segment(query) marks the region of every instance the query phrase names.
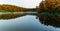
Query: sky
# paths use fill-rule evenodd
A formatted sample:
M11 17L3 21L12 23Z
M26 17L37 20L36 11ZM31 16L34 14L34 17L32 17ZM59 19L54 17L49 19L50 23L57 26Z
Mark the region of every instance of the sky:
M36 8L36 6L38 6L41 1L42 0L0 0L0 4L10 4L20 6L26 8Z

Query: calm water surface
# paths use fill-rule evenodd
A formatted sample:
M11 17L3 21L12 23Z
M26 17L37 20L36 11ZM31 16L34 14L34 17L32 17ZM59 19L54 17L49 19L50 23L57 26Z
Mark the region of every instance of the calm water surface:
M27 15L25 16L19 17L14 19L6 20L0 20L0 31L60 31L60 28L58 28L51 26L47 26L43 24L40 23L38 17L36 20L36 16L32 15Z

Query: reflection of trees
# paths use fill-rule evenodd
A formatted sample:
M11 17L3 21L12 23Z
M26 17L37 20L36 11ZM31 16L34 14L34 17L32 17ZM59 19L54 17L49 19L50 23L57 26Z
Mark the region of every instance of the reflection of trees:
M2 14L4 15L0 15L0 19L11 19L19 17L26 15L27 14Z
M30 11L31 12L37 10L34 8L25 8L13 5L3 4L1 5L0 6L0 12L29 12ZM25 15L27 14L2 14L4 15L0 15L0 19L10 19L20 17ZM28 13L28 15L29 15L29 14Z
M38 13L39 20L43 23L47 25L52 25L58 27L60 27L60 16L43 16L39 14Z
M46 2L44 1L40 3L39 8L37 8L38 15L39 19L41 22L42 23L46 24L47 25L51 25L56 27L60 27L60 3L59 5L60 2L57 2L56 6L55 3L56 2ZM46 14L42 15L41 13L45 13L46 11L47 15ZM42 7L44 7L43 2L45 3L45 8ZM51 15L52 13L52 17ZM48 0L48 1L49 1L50 0Z

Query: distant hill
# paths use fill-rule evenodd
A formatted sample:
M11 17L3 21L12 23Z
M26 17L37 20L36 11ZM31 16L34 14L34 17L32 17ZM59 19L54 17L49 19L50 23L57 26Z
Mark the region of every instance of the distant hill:
M25 12L30 10L31 11L32 11L32 7L31 9L29 8L25 8L13 5L3 4L1 5L0 6L0 12L6 12L4 11L9 12Z

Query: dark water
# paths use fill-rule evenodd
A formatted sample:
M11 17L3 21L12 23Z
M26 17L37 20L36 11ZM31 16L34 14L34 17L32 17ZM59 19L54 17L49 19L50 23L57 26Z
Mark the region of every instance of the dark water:
M23 16L18 18L7 20L0 20L0 31L60 31L60 28L58 28L51 26L48 25L48 26L40 23L38 17L36 20L36 16L32 15L25 15L27 16Z

